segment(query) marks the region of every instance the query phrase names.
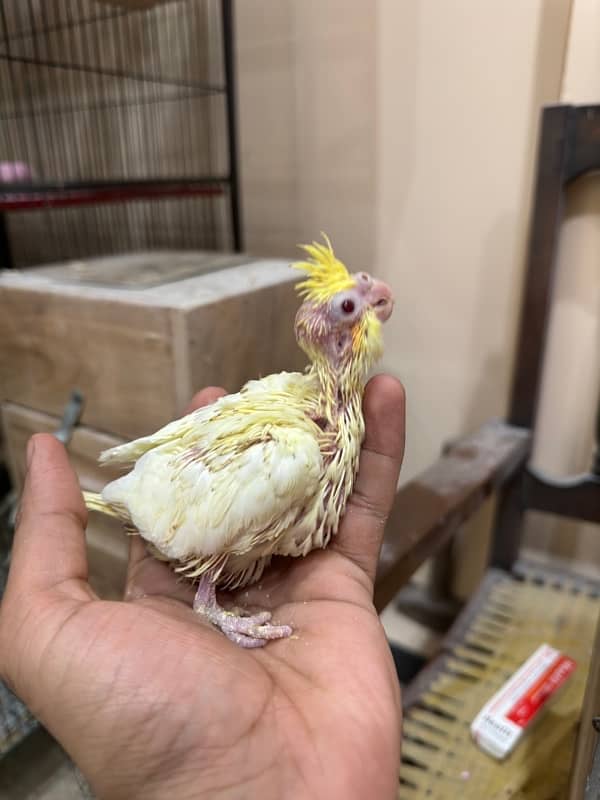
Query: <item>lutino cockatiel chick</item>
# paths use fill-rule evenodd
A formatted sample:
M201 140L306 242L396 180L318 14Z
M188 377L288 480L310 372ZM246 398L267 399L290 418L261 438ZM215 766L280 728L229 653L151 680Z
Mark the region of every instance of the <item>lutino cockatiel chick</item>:
M290 636L291 626L271 624L268 611L251 615L219 607L215 588L239 588L258 580L273 555L300 557L325 546L336 533L355 479L364 432L362 397L368 372L382 354L381 323L389 318L394 304L389 286L365 273L351 274L335 256L329 240L303 247L309 258L293 265L308 275L296 288L304 300L296 315L295 330L298 343L311 361L305 373L281 373L248 382L237 394L228 395L169 424L150 436L104 451L100 463L134 465L129 473L107 485L100 495L85 493L88 507L121 518L129 530L140 534L157 557L169 561L177 572L199 583L193 607L235 642L247 647L263 646L268 640Z

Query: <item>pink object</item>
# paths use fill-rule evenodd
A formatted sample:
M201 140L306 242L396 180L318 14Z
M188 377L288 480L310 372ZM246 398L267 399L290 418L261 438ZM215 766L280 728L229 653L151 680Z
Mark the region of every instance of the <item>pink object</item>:
M31 180L32 176L32 172L30 168L26 163L17 161L18 162L0 162L0 182L7 183L13 183Z

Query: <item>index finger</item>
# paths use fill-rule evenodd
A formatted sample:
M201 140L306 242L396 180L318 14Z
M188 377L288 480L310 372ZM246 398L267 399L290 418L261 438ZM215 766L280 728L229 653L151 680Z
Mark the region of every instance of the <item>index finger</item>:
M196 393L186 408L184 413L187 414L201 407L211 404L221 397L225 395L226 391L222 387L208 386Z
M7 592L51 589L58 584L70 581L78 596L88 598L94 594L87 583L88 569L85 540L87 513L76 475L69 462L64 446L51 434L35 434L30 441L28 448L28 467L13 547Z

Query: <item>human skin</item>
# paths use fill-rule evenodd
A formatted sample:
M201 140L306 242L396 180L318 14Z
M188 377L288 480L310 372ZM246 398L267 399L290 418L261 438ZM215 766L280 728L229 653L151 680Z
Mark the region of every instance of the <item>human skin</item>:
M278 560L255 587L221 595L225 603L271 610L275 621L293 624L295 635L252 651L239 648L192 611L193 588L179 581L169 567L149 556L140 537L132 537L124 601L100 600L89 585L84 533L87 516L78 483L63 446L51 435L37 434L30 443L28 466L7 587L0 609L0 676L63 746L84 773L97 797L115 800L270 798L360 799L396 797L400 750L401 694L386 638L373 604L373 581L385 524L394 496L404 448L404 393L400 384L388 375L370 380L364 398L366 432L355 489L333 544L302 559ZM208 387L197 395L189 409L214 401L224 391Z

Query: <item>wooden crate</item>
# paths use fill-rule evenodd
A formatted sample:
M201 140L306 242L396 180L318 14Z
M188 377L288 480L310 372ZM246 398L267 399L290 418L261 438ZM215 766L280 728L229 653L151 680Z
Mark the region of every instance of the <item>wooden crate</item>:
M86 534L91 583L100 596L107 598L121 597L124 585L128 546L127 537L118 521L98 513L91 513ZM22 489L26 470L26 444L32 434L39 432L52 432L57 430L60 424L59 418L12 403L5 403L1 405L2 426L6 456L12 482L19 493ZM81 425L75 431L68 448L71 461L77 473L82 488L96 491L102 488L107 482L121 474L113 467L100 467L97 462L98 456L103 449L120 444L124 440Z
M220 254L188 252L150 252L64 264L24 271L0 272L0 399L59 417L73 387L82 390L86 400L83 422L96 429L127 438L148 434L180 414L195 391L206 385L220 385L235 392L246 380L282 370L302 369L306 362L294 339L293 324L298 301L292 286L297 275L286 262Z

